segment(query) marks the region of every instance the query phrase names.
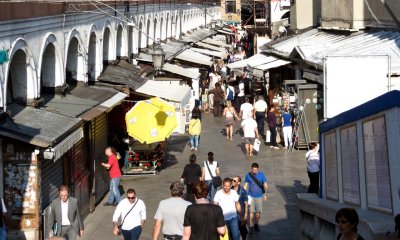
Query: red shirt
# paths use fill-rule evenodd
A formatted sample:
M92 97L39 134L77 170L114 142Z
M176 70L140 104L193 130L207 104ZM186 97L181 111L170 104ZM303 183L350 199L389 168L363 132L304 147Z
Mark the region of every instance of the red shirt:
M117 178L122 176L119 166L118 161L115 155L110 155L108 159L108 163L110 166L109 172L110 176L110 178Z

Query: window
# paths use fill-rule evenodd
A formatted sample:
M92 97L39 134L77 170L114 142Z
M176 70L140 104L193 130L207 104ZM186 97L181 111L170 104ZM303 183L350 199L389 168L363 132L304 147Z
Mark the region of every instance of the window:
M226 14L231 13L236 13L236 0L226 0L225 12Z

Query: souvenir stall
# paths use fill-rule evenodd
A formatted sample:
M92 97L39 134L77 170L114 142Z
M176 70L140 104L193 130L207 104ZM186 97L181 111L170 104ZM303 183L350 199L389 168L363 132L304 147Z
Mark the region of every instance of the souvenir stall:
M123 169L123 175L126 176L146 174L156 174L161 170L166 156L167 146L167 140L176 128L178 126L177 115L175 109L175 107L164 100L155 97L147 100L137 102L128 113L127 111L125 118L129 139L124 140L128 145L129 149L126 155Z

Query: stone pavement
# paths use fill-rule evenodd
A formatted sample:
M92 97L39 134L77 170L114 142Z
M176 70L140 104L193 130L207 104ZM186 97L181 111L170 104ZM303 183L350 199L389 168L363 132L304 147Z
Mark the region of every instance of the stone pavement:
M200 147L197 153L197 161L200 165L206 158L209 151L213 151L215 158L220 164L222 178L239 175L243 178L249 170L252 162L258 162L261 170L266 174L269 186L269 199L264 204L262 216L259 223L261 231L248 237L248 239L260 240L271 239L289 240L300 239L300 217L297 206L297 193L306 193L309 182L306 171L305 152L295 150L291 153L284 150L274 150L262 145L259 153L250 159L246 159L240 134L235 134L233 141L228 141L224 135L224 118L214 118L210 113L203 113L203 120ZM184 167L189 161L190 149L188 142L188 137L174 136L169 145L169 158L166 169L162 170L158 175L124 177L121 182L125 190L132 187L136 190L137 196L145 202L147 209L147 220L140 239L146 240L151 239L154 222L153 218L160 200L170 197L169 185L174 181L179 180ZM94 211L85 218L85 236L77 239L92 240L109 240L114 239L119 240L124 238L112 235L112 215L115 207L104 207L101 202ZM239 128L240 123L236 122L235 130Z

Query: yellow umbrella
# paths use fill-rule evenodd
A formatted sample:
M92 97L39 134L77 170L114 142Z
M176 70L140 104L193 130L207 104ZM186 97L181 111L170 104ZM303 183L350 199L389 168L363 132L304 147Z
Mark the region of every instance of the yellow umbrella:
M129 135L142 143L150 144L151 143L162 141L169 137L177 126L177 119L176 114L175 107L163 100L155 97L148 100L138 102L133 106L131 110L127 112L125 117L127 129Z

